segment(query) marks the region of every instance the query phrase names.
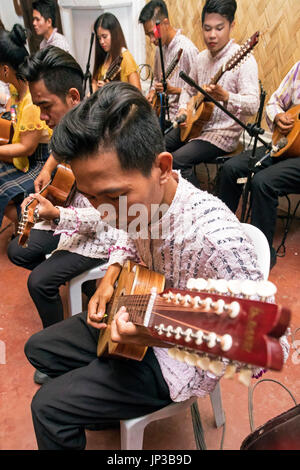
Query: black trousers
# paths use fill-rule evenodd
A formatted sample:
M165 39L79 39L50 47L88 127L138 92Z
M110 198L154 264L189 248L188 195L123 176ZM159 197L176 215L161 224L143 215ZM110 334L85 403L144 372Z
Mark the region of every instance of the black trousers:
M193 140L187 143L181 141L180 136L180 129L177 128L167 134L165 140L166 146L166 150L173 154L173 168L180 170L183 177L199 188L199 182L195 173L195 165L202 163L209 163L219 156L226 155L225 151L206 141L200 140Z
M278 198L285 194L300 194L300 157L286 159L269 158L264 161L261 168L257 170L254 176L251 180L250 193L251 215L251 223L260 229L267 237L271 249L276 226L277 216ZM243 189L243 184L237 184L237 179L248 175L248 164L251 151L248 151L231 158L221 167L219 178L219 198L234 212L236 212ZM265 153L264 149L259 148L256 157L259 158Z
M25 345L25 354L34 367L53 378L39 389L32 401L32 416L39 449L57 450L61 449L80 450L85 449L86 441L84 428L94 424L109 425L113 422L117 423L122 419L134 418L158 410L171 402L168 387L163 377L158 363L151 347L141 362L127 359L97 358L96 353L99 331L86 324L86 313L81 313L39 332L31 337Z
M44 328L45 328L64 319L63 306L59 290L60 286L64 284L83 272L101 264L107 261L94 258L90 258L64 250L57 251L49 258L45 260L45 255L52 252L56 247L60 237L53 236L53 232L32 229L27 249L19 246L16 239L12 240L8 248L8 256L13 263L32 270L28 278L28 289L32 299L37 309Z

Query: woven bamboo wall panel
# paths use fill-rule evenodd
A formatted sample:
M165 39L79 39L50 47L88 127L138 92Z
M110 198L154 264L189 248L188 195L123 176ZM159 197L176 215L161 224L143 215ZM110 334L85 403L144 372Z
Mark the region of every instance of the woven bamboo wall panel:
M255 31L260 30L261 36L258 44L254 50L254 55L258 63L260 79L267 93L266 102L283 78L296 61L300 61L300 0L237 0L238 6L236 16L236 22L233 35L237 43L243 44ZM200 51L205 47L203 42L201 30L201 13L205 0L166 0L171 23L174 27L178 28L196 44ZM153 64L153 49L148 42L147 47L148 63Z

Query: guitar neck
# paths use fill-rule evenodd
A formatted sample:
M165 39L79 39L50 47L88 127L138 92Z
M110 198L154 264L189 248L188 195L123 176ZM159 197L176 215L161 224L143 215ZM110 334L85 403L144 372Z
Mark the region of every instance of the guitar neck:
M172 73L177 65L179 61L183 51L183 49L180 49L169 65L166 71L166 79L169 78Z

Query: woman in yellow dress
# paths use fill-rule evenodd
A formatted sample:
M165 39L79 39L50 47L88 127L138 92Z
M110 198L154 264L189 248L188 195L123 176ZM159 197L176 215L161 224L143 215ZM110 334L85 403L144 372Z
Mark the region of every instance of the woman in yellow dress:
M14 131L11 143L0 145L0 225L1 225L5 209L8 203L19 196L23 197L34 191L34 181L49 156L49 150L48 143L52 132L40 118L40 110L37 106L33 105L27 82L18 74L18 69L29 54L25 47L26 39L25 29L20 24L15 24L11 32L0 30L0 80L10 85L11 101L10 108Z
M121 69L119 74L113 79L130 83L140 89L141 89L141 85L139 76L138 67L131 53L128 51L125 38L120 24L117 18L112 13L104 13L98 17L94 24L94 31L96 36L95 59L92 86L94 92L105 84L105 75L110 66L117 57L121 55L122 56Z

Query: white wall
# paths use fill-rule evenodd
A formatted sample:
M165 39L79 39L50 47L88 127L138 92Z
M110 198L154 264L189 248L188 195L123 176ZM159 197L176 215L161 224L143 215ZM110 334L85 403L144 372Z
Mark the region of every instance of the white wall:
M16 15L13 0L0 0L0 17L4 25L7 30L11 30L14 24L17 23L24 25L23 17L22 16L20 17Z
M85 71L89 52L91 33L93 29L93 25L97 17L105 12L110 12L117 17L122 27L128 48L133 55L138 65L145 62L145 37L142 25L138 24L138 16L145 3L145 0L58 0L64 33L68 40L71 46L73 55ZM94 52L94 48L91 57L91 71L93 70Z

